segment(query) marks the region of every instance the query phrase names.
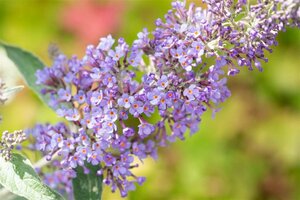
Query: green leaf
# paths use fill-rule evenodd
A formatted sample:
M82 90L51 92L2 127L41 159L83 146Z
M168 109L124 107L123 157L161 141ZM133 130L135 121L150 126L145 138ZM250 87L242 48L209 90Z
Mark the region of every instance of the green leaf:
M97 172L100 168L100 166L94 166L90 164L87 164L87 168L91 171L87 174L85 174L83 168L81 167L77 167L76 169L77 177L73 179L72 184L73 182L73 188L75 200L101 200L102 188L102 181L103 177L98 175L97 176Z
M16 196L11 199L12 200L26 200L26 198L18 196Z
M11 161L6 161L0 156L0 183L8 190L15 194L26 198L32 200L63 200L64 198L44 184L42 182L39 177L36 173L31 164L29 160L22 156L18 154L13 154Z
M42 100L46 103L48 102L48 101L46 97L40 94L41 89L42 87L36 84L36 80L35 73L38 69L43 69L45 65L40 61L41 60L31 53L20 48L9 45L2 42L0 42L0 47L2 47L5 51L8 58L12 61L23 76L24 79L28 85L40 98Z

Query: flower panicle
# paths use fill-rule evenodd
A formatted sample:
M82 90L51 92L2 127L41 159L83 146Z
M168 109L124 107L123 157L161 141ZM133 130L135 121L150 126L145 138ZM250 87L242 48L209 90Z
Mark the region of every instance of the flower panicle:
M18 149L22 148L18 145L27 139L25 138L27 138L25 134L22 130L18 130L13 132L5 131L2 133L2 137L0 143L0 156L3 157L6 161L10 160L12 155L12 151L15 147Z
M206 0L207 9L196 7L192 4L187 8L185 1L173 1L171 10L165 15L165 20L159 19L155 21L156 28L151 34L145 29L138 34L138 39L130 46L121 38L117 40L110 35L100 39L98 46L88 45L85 56L81 59L75 56L68 58L61 53L55 56L54 64L36 72L37 84L43 85L42 94L49 96L49 105L56 110L57 114L68 121L69 127L65 123L38 125L27 132L32 134L37 141L32 148L42 151L50 161L56 152L60 157L52 161L59 170L55 172L63 176L60 170L69 170L62 182L70 187L69 181L75 174L70 172L78 166L84 166L86 162L102 167L97 174L104 175L104 184L109 185L113 191L119 190L123 198L130 191L145 181L145 177L137 177L132 173L132 169L139 166L139 162L150 156L156 160L158 147L164 146L179 139L184 141L187 130L192 134L196 133L203 113L211 108L215 112L219 110L218 106L230 96L230 92L227 86L227 76L232 76L238 74L241 66L247 66L251 71L254 67L262 70L261 61L267 61L264 50L271 51L271 46L276 44L276 37L279 31L283 31L288 26L299 26L299 2L294 0L258 1L256 5L251 5L245 0L234 1ZM137 77L137 71L145 72L141 79ZM60 178L50 183L54 186L59 185ZM212 57L214 61L213 65L209 65L206 61ZM160 117L157 121L149 120L154 115ZM130 122L134 119L139 124L133 127Z

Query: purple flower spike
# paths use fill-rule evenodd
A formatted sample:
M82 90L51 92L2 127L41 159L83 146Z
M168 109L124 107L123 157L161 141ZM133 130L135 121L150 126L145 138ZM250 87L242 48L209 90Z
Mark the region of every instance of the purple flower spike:
M165 20L159 19L155 21L156 29L150 32L144 29L130 47L122 37L116 40L110 35L101 39L97 47L89 45L83 58L73 57L69 58L62 54L55 57L52 66L36 72L37 82L42 88L41 93L49 99L48 103L58 115L65 118L67 122L54 125L38 125L30 131L36 143L29 148L40 150L48 161L52 160L53 176L46 175L46 183L59 189L63 183L67 191L72 191L72 180L76 175L75 167L83 166L85 173L91 173L83 163L87 162L102 168L96 175L104 175L103 182L111 187L112 192L119 190L122 197L127 196L128 192L135 189L135 185L144 183L145 178L134 176L132 169L139 166L134 157L138 157L141 162L148 157L157 158L157 148L179 139L184 140L188 131L191 135L197 132L204 112L211 108L214 114L220 110L220 105L231 95L227 85L227 76L235 76L244 65L250 70L262 70L263 62L267 62L266 51L271 52L271 46L277 45L276 38L279 32L291 26L300 27L299 0L258 1L255 5L245 0L231 1L203 0L206 5L205 10L192 4L186 7L186 1L173 1L171 10L165 15ZM139 127L133 127L132 121L140 121ZM59 155L59 159L55 158L55 152ZM171 127L171 133L167 132Z

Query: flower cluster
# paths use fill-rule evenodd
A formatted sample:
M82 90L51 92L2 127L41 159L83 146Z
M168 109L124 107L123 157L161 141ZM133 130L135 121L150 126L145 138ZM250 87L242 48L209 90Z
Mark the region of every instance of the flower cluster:
M81 60L75 56L69 59L61 54L56 57L53 66L37 71L37 83L44 87L41 92L49 97L49 104L58 114L69 122L69 127L62 123L55 125L37 125L33 130L28 130L36 139L35 149L42 151L50 161L52 156L58 154L59 158L53 159L57 167L68 171L69 173L54 172L60 174L56 181L66 183L71 191L68 180L76 175L71 171L79 166L85 167L86 163L99 166L97 174L105 176L104 183L111 186L112 191L119 190L122 196L126 196L128 191L135 189L135 183L141 184L145 181L145 177L137 177L132 173L131 169L138 166L134 158L142 160L149 156L157 159L157 148L179 139L183 140L188 129L191 135L197 131L203 113L209 108L218 111L217 106L231 95L226 85L226 69L228 75L236 75L239 71L238 66L248 66L250 70L254 66L261 70L260 60L266 61L264 50L270 50L270 46L276 45L275 36L288 25L294 25L299 26L299 4L296 0L284 1L260 1L255 5L249 5L246 0L239 0L236 4L232 1L206 0L208 8L204 10L193 5L186 8L185 2L177 1L172 3L173 9L166 14L165 21L158 19L156 23L157 27L150 38L150 34L146 29L138 35L138 39L130 46L121 38L117 41L110 36L101 39L97 46L91 45L87 47L86 54ZM55 179L48 180L49 184L55 187ZM138 70L145 73L141 79L137 74ZM158 120L153 123L153 116L159 116ZM214 60L213 64L209 64L206 60Z
M19 131L14 131L13 133L7 132L9 131L4 131L2 134L2 139L0 142L0 156L1 156L7 161L11 159L11 152L14 148L15 146L20 144L21 143L26 140L26 134L21 130L17 130Z

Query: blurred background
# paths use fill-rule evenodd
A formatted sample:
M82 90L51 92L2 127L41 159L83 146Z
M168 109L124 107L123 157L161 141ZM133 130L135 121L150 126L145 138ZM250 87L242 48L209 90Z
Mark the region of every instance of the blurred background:
M240 75L229 80L229 86L233 95L222 105L222 109L213 120L210 113L206 113L200 126L200 131L192 137L188 137L185 142L179 141L166 148L160 150L159 161L147 160L144 165L135 172L148 178L145 184L129 194L128 200L194 200L206 199L217 200L221 199L236 200L293 200L300 199L300 63L300 31L295 29L288 29L285 33L281 33L278 38L279 46L273 48L275 52L269 56L269 63L264 64L264 72L243 70ZM136 38L136 34L145 27L153 31L155 19L163 16L170 7L171 0L28 0L0 0L0 39L8 43L14 44L35 53L47 64L51 64L48 54L48 46L52 43L58 45L61 51L68 55L76 54L82 57L87 44L97 44L99 38L111 33L115 37L124 37L129 44ZM0 131L22 129L33 126L36 122L56 122L61 120L29 90L25 88L22 92L18 93L5 107L1 107L0 112L4 120L0 127ZM21 78L8 61L1 60L0 76L8 80L10 85L23 84ZM112 194L106 187L103 199L120 199L119 194Z

